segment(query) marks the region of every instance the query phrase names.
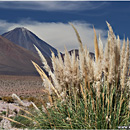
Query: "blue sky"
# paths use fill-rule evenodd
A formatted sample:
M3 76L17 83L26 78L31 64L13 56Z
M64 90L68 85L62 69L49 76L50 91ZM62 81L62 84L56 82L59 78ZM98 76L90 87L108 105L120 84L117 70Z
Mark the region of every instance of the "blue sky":
M76 39L74 31L68 23L68 22L72 22L78 30L84 43L85 44L86 44L90 51L93 51L94 47L93 46L93 29L92 31L93 24L96 29L98 34L100 33L102 37L103 42L104 46L106 42L106 38L108 27L107 29L106 20L110 23L113 28L114 32L119 35L122 40L124 36L130 38L130 2L120 2L122 1L114 2L97 2L93 1L93 2L84 1L80 2L81 1L74 2L70 1L66 2L60 1L61 2L55 1L49 2L41 1L35 2L37 1L32 1L14 2L16 1L7 2L1 1L0 4L0 34L1 34L9 30L19 26L23 26L34 32L36 34L42 39L48 42L48 43L62 51L64 50L64 45L66 46L68 50L76 48L78 48L78 43Z

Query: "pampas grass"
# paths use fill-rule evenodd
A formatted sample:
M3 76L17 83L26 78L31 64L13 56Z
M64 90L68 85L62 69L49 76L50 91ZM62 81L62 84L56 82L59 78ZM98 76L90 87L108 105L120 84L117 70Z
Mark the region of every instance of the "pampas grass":
M44 66L50 77L49 79L44 72L36 63L32 61L34 66L43 80L43 84L48 98L48 102L49 103L45 104L41 102L41 107L43 108L38 108L34 105L35 108L34 111L40 111L40 114L37 112L34 118L38 123L34 127L38 129L46 129L50 128L55 129L101 129L116 129L120 126L128 125L130 120L129 113L129 92L128 94L129 84L130 80L128 75L129 57L129 40L127 40L127 47L125 44L125 39L123 42L122 50L119 36L116 37L110 24L107 21L108 30L108 40L103 51L103 46L100 35L98 42L95 29L94 30L94 36L95 56L96 60L92 59L89 54L87 47L83 47L81 39L78 32L72 23L70 23L76 34L80 46L79 53L79 57L75 57L75 51L70 55L65 47L65 54L62 61L60 51L56 57L52 51L52 57L51 57L53 68L53 72L50 68L45 59L45 58L37 47L35 47L39 55ZM51 105L48 108L47 104Z
M98 43L96 33L95 28L93 26L94 32L94 41L95 53L96 63L98 61L99 53Z
M116 39L116 37L110 24L107 21L108 29L109 27L108 36L108 40L104 51L103 46L100 35L99 38L99 46L98 42L95 29L94 30L94 36L95 55L96 61L90 58L88 48L84 48L80 37L78 32L72 23L69 24L73 27L80 45L79 54L78 58L75 57L75 51L70 55L65 47L65 51L64 62L63 62L60 54L58 51L58 57L56 57L52 51L52 58L53 70L54 70L50 76L53 80L54 87L57 92L59 92L59 95L65 95L61 97L61 104L63 100L73 111L72 105L74 102L75 110L79 108L78 103L83 97L84 103L84 119L86 124L88 123L89 125L82 127L76 127L79 128L116 128L125 119L120 116L123 116L121 112L122 112L124 105L128 106L128 101L128 97L123 94L127 89L129 85L128 78L129 46L129 42L127 39L127 48L125 45L125 40L124 40L122 49L120 49L120 39L118 35ZM101 116L99 121L107 125L101 125L97 120L100 118L98 117L101 113L106 115ZM124 116L128 118L127 113L128 115L128 107L124 110ZM94 116L93 121L91 119L93 116L89 118L90 112L98 114ZM70 122L70 128L74 128L72 122ZM70 120L72 121L69 114L68 116ZM45 66L47 66L46 64L45 62ZM112 121L110 121L113 120L113 124Z
M128 80L127 77L128 73L129 59L129 41L127 38L127 45L124 59L124 63L121 74L121 85L123 90L126 85L124 84L126 84L126 80Z

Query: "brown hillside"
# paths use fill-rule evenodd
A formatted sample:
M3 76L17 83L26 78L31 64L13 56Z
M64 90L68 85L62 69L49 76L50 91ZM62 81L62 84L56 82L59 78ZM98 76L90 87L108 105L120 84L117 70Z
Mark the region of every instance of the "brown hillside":
M0 37L0 75L5 74L13 75L11 74L18 75L36 75L37 73L34 67L31 62L31 60L32 60L39 64L41 63L39 57L35 54L11 42L5 38L1 36Z

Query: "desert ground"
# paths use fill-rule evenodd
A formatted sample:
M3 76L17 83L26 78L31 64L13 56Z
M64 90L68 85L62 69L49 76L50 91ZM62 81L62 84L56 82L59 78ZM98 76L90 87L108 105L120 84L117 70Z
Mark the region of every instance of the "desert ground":
M33 97L43 93L42 89L43 89L41 77L40 79L40 76L14 76L0 75L0 97L6 96L10 96L14 93L21 97L26 97L33 96Z

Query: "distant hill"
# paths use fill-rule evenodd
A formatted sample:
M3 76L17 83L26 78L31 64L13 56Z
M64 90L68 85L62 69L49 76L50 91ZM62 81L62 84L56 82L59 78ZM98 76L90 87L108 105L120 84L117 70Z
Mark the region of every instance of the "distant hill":
M74 52L72 51L75 51L75 56L78 57L79 55L79 50L77 49L73 50L75 49L68 51L70 55ZM94 59L95 59L95 54L91 52L89 52L90 57ZM62 59L64 56L64 54L62 54Z
M37 72L31 62L31 60L35 61L36 63L41 64L41 62L39 58L35 53L31 52L26 49L15 44L5 38L1 36L0 37L0 75L5 75L3 74L10 75L36 75L37 73Z
M74 50L75 52L76 57L79 56L79 50L77 49L73 50L71 50L69 51L70 55L73 53ZM89 52L89 55L92 57L90 58L95 58L95 54L91 52Z

